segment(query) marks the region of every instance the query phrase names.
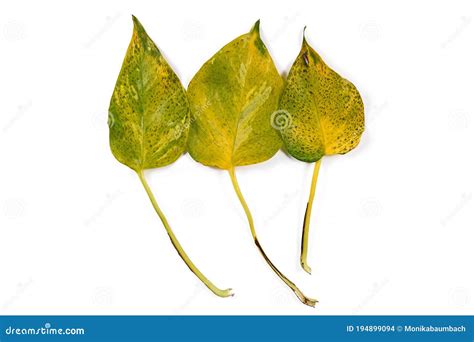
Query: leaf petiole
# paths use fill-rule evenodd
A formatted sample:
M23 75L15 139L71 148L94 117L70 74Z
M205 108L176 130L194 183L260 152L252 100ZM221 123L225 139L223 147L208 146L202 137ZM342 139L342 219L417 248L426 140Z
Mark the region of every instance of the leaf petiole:
M271 261L267 256L265 252L259 242L254 225L253 219L251 213L247 204L242 194L236 178L235 171L235 167L228 170L235 191L246 214L254 242L265 260L272 269L295 294L302 303L315 308L316 300L305 296L300 289L279 270Z
M174 247L182 259L189 268L210 290L215 294L220 297L228 297L233 295L232 289L228 289L222 290L215 286L208 278L204 276L201 272L194 264L190 259L183 249L181 245L177 239L168 223L167 219L159 207L155 198L144 176L143 169L137 172L137 173L144 188L156 212L160 218Z
M313 202L315 194L316 187L320 166L322 158L315 162L310 191L310 193L305 213L302 234L301 251L300 262L302 267L307 273L311 274L311 269L307 263L308 239L309 235L310 221L312 209Z

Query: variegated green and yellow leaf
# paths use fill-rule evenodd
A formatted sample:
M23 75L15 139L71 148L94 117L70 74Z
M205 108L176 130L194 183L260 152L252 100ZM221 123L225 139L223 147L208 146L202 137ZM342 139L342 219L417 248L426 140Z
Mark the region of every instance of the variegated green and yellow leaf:
M201 67L190 83L188 93L192 116L188 145L188 151L195 160L205 165L226 169L236 166L253 164L265 161L273 156L281 146L281 140L277 132L271 127L270 116L277 108L283 85L283 81L276 68L270 55L259 35L259 21L250 32L239 37L225 46Z
M147 34L138 20L133 16L134 28L133 33L110 103L109 111L110 123L110 146L115 157L122 163L137 171L167 165L173 162L185 151L189 127L189 106L185 92L177 76L168 64L154 43Z
M285 120L279 129L286 148L289 154L302 161L311 162L317 161L325 155L343 154L348 152L357 146L364 130L364 109L361 97L355 86L332 70L310 46L304 38L301 50L290 70L280 104L279 116L275 120Z

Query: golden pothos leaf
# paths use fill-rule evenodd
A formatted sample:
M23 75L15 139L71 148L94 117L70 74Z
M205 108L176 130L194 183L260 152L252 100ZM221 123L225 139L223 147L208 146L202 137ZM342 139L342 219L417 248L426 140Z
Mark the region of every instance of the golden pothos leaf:
M250 32L239 37L225 46L203 65L189 84L188 93L192 116L188 145L189 152L194 159L203 164L229 170L234 166L247 165L262 162L272 157L281 146L281 140L277 132L271 127L270 116L277 108L283 85L283 81L276 68L270 55L260 37L259 30L259 21Z
M284 143L289 154L302 161L311 162L317 161L325 155L343 154L348 152L357 146L364 130L364 112L363 103L359 93L353 84L340 76L325 64L321 58L309 45L304 38L302 48L288 75L286 86L283 92L278 113L274 120L274 126L278 126Z
M133 16L134 27L133 35L124 60L111 100L109 110L110 144L112 152L118 160L136 171L168 165L176 160L185 150L189 126L189 106L185 92L177 76L168 64L154 43L147 34L138 20Z
M215 294L222 297L227 297L233 295L231 289L221 289L215 286L194 264L184 250L171 228L164 214L159 207L154 195L146 180L143 169L163 166L174 162L185 150L189 126L189 107L185 92L177 76L165 60L156 46L146 33L143 27L135 17L133 17L134 27L133 35L114 90L109 110L110 144L114 156L122 163L136 171L145 190L173 245L180 256L192 272Z
M304 295L299 288L280 271L267 256L258 239L252 216L238 184L234 167L262 162L272 157L281 146L281 140L277 131L272 127L271 120L272 114L276 111L283 86L283 81L259 35L259 21L250 32L235 39L219 51L202 66L189 85L188 92L192 116L188 147L188 151L195 160L205 165L217 167L228 171L236 193L246 214L254 243L270 267L291 289L303 304L314 306L317 301Z
M274 126L279 128L285 147L289 154L300 160L315 163L310 193L303 226L300 263L306 272L311 273L311 269L307 263L308 238L311 214L321 159L324 155L343 154L348 152L357 146L364 130L364 112L363 103L359 93L353 84L339 75L325 64L319 55L310 47L305 38L303 38L302 48L288 75L286 86L283 92L279 110L274 118Z

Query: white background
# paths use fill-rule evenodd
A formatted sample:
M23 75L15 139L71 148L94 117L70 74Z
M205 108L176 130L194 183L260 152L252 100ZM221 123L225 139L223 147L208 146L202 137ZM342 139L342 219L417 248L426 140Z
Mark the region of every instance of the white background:
M247 1L206 1L127 2L121 1L11 1L0 4L0 314L474 314L473 184L474 8L472 2L394 1ZM211 294L178 258L133 171L115 161L108 147L107 106L132 32L131 13L136 15L186 85L204 62L229 41L248 31L260 17L262 36L280 71L286 74L300 48L303 26L307 25L307 38L328 64L359 87L366 107L367 128L359 147L347 155L323 158L313 213L309 255L312 277L299 268L299 240L313 166L291 159L280 152L267 163L237 169L237 176L254 216L260 240L275 263L309 295L320 299L316 310L302 305L265 264L252 242L247 223L226 172L205 167L185 155L173 165L146 173L158 200L185 249L202 271L220 287L232 287L237 295L224 300Z

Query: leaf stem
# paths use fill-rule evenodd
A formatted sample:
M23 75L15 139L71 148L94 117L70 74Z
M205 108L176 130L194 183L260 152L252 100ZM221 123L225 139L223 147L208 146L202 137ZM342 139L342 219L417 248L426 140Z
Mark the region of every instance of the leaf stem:
M265 252L259 242L254 225L253 219L251 213L247 204L242 194L235 175L235 168L229 169L229 174L235 191L238 197L247 217L253 239L255 244L265 260L272 269L295 294L302 303L312 307L314 307L317 302L317 300L306 297L299 288L280 271L278 269L271 261L267 256Z
M144 188L156 212L160 218L174 247L182 259L189 268L210 290L215 294L220 297L224 297L233 296L232 289L227 289L223 290L218 288L207 278L206 278L190 259L183 249L181 245L177 239L168 223L167 219L159 207L155 198L144 176L143 169L137 172L137 173Z
M300 262L302 267L307 273L311 274L311 269L307 263L308 239L309 235L310 221L312 209L313 202L315 194L316 187L320 166L322 158L315 162L310 191L310 193L305 213L302 234L301 251Z

